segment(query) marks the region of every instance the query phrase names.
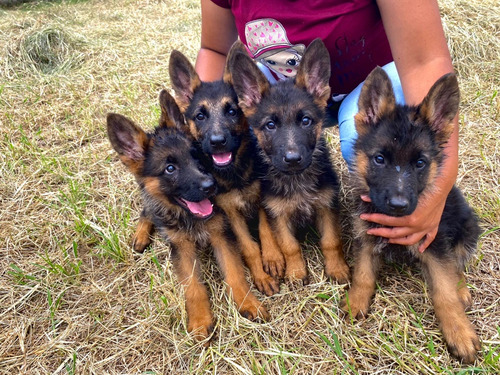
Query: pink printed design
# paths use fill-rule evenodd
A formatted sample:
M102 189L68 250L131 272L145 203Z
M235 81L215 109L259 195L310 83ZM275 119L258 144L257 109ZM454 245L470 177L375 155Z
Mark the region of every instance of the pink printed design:
M254 58L255 58L269 49L287 48L293 45L287 39L285 30L281 23L273 19L260 19L258 20L252 21L246 24L245 35L248 47Z
M251 56L257 61L263 64L278 75L279 79L296 76L295 75L306 47L302 44L293 45L288 39L285 28L279 21L272 19L260 19L249 22L245 25L245 34L247 45L247 49Z

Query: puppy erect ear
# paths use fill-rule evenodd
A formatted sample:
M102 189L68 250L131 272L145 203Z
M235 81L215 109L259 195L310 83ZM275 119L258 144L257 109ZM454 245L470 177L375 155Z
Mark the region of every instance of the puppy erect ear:
M243 43L239 40L237 40L232 46L227 56L225 68L223 77L223 81L226 83L231 84L233 83L229 66L232 60L237 53L241 53L247 55L247 51Z
M314 39L306 50L298 68L297 74L295 78L296 85L304 89L313 96L316 103L322 107L325 107L330 95L330 90L329 81L331 73L331 65L329 53L321 39Z
M355 121L356 129L359 135L365 134L369 131L369 127L376 125L383 116L394 111L396 104L392 84L386 72L381 67L376 67L367 77L363 85L358 102L358 112L355 116Z
M455 74L450 73L443 76L432 86L427 95L423 100L419 107L419 115L429 124L433 131L435 131L438 142L445 143L453 131L454 127L453 120L458 112L460 97L458 82Z
M201 85L201 81L193 66L190 62L181 52L174 50L171 54L169 64L169 73L172 85L176 94L176 98L180 108L184 113L193 97L194 91Z
M188 129L185 123L184 117L179 108L173 97L164 89L160 92L159 101L160 101L161 113L159 124L160 127L166 127L177 128L184 131Z
M133 174L137 176L142 172L143 163L145 158L145 153L149 142L147 134L130 120L124 116L118 114L110 113L107 117L107 127L108 137L113 147L118 154L120 159Z
M270 86L269 82L250 57L246 53L238 52L230 54L228 62L227 62L233 86L239 101L239 105L247 118L255 112L255 106L261 101L263 96L269 91Z

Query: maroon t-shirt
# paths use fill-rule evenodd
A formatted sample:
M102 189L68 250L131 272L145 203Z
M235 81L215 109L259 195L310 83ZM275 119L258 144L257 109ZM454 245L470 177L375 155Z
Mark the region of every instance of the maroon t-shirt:
M377 5L374 0L311 0L307 1L279 0L254 1L250 0L212 0L215 4L231 10L234 16L239 37L255 60L270 69L273 76L277 79L293 76L305 49L314 38L321 38L329 50L332 63L332 72L330 83L333 94L347 94L363 81L375 66L382 66L393 60L388 42Z

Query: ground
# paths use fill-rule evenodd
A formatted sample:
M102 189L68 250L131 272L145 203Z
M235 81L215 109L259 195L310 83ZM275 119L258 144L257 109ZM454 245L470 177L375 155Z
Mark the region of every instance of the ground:
M500 373L500 253L500 189L499 102L500 6L496 0L441 0L442 19L462 91L459 177L457 183L481 219L483 231L478 249L466 272L474 303L468 316L477 328L483 347L476 364L467 367L451 357L446 349L419 269L385 265L370 316L363 322L345 323L339 314L339 302L347 287L325 280L320 252L309 240L304 246L312 283L294 290L284 285L278 295L266 297L253 290L269 309L273 319L266 323L253 323L241 317L228 297L216 264L209 254L203 257L203 270L216 321L216 335L211 345L204 347L187 334L183 298L168 259L169 249L157 236L151 249L141 256L131 252L130 239L142 205L134 181L117 158L106 137L105 114L111 111L127 115L149 130L159 118L158 92L170 86L167 61L172 49L179 49L193 61L199 45L200 18L199 1L98 0L69 1L9 1L0 3L0 340L0 374L153 374L318 374L322 373L373 374ZM337 128L326 133L344 187L349 177L340 154ZM352 264L348 214L350 207L349 198L342 198L347 259Z

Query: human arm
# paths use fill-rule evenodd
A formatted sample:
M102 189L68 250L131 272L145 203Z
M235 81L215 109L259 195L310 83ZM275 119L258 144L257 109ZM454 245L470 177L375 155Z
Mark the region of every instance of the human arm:
M210 0L201 0L201 12L202 16L201 37L201 45L196 59L195 69L202 81L214 81L222 78L227 54L232 44L236 41L238 36L234 18L230 10L221 7L215 4Z
M436 0L377 0L391 48L392 53L401 81L406 103L412 105L419 104L437 79L446 73L453 72L451 60L440 18L439 9ZM445 158L439 173L433 183L435 187L420 200L414 212L410 215L402 217L393 217L381 214L362 214L362 219L380 224L384 227L369 230L367 233L388 238L390 243L405 245L413 245L424 239L419 247L419 251L423 251L435 238L444 207L446 198L456 179L458 168L458 115L454 120L454 130L444 149ZM367 196L363 200L370 200Z

